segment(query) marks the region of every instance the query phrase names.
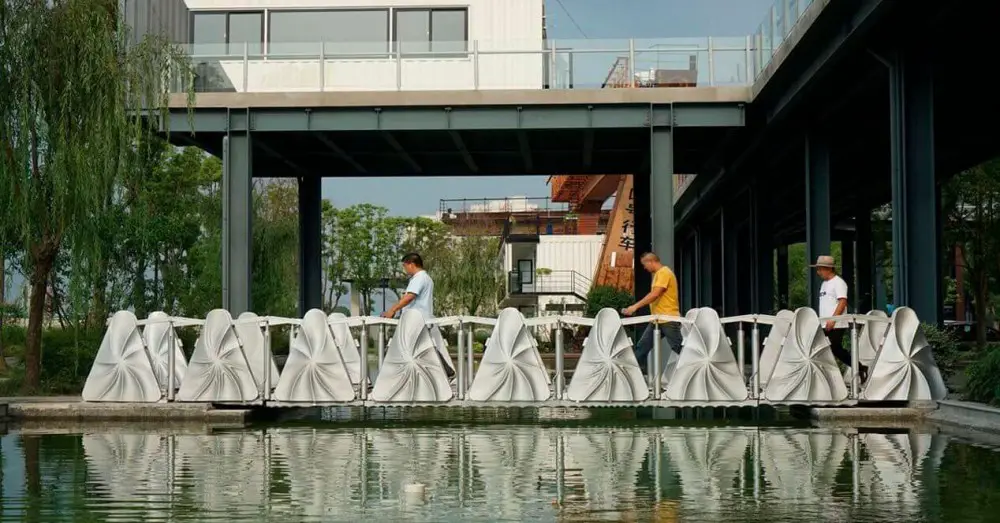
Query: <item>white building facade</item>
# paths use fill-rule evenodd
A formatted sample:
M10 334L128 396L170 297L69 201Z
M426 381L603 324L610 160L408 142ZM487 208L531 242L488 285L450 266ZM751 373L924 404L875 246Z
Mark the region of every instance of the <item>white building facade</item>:
M196 67L195 89L199 91L242 92L290 92L503 89L542 89L549 64L545 51L543 0L154 0L126 0L128 19L141 28L154 26L176 40L185 45ZM189 12L186 20L177 19L181 1ZM168 22L153 18L169 16Z
M599 260L605 235L540 235L532 239L511 238L502 248L502 265L507 275L505 305L516 307L527 316L570 314L581 312L592 283L592 279Z

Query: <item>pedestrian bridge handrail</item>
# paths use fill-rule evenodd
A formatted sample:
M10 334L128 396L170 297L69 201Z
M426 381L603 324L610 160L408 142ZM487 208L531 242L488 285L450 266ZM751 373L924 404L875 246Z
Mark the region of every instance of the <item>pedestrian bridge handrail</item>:
M84 400L131 402L184 401L245 404L317 405L322 404L424 404L454 406L486 401L535 406L563 404L615 406L640 405L851 404L861 401L909 401L941 399L947 392L915 313L903 306L890 317L880 311L821 318L811 308L722 318L711 308L692 309L683 317L652 315L622 318L616 310L604 309L594 318L565 315L525 319L516 309L506 309L496 318L460 315L427 320L417 311L405 311L400 318L348 317L312 309L302 319L246 313L235 319L225 310L212 311L204 320L156 313L141 321L127 310L113 315L84 390ZM666 322L681 324L681 346L666 350L660 335L654 335L644 378L625 327ZM825 328L831 319L849 324L850 364L842 375ZM570 386L566 382L564 326L589 328ZM289 362L280 373L272 355L273 327L291 326ZM557 326L554 332L554 370L546 367L530 328ZM199 327L201 331L188 362L175 328ZM492 333L476 366L473 330L477 325L491 327ZM457 328L456 359L438 328ZM370 337L374 331L377 365L369 371ZM379 387L380 377L392 374L392 384ZM871 370L862 386L863 369ZM350 329L359 328L357 340Z

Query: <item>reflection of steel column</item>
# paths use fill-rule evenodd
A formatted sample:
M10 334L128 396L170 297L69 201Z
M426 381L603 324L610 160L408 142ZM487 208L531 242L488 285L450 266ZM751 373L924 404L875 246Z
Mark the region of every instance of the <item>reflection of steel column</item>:
M654 435L653 456L653 461L652 459L654 474L655 498L658 504L661 500L662 494L661 474L662 470L662 435L658 433Z
M753 471L753 486L754 492L753 494L755 501L760 501L761 487L761 435L759 429L754 436ZM756 334L756 323L754 333Z
M465 436L464 432L458 434L458 447L457 451L458 455L458 462L459 486L458 499L460 504L464 504L466 492L466 484L465 463L466 459L465 450ZM459 365L459 372L461 372L461 365ZM461 385L461 378L459 378L460 387Z
M560 507L563 505L564 501L565 453L565 445L562 433L557 433L556 438L556 483L557 501Z
M858 434L855 434L852 439L851 455L852 469L853 500L855 504L860 503L860 466L859 462L860 454L860 444Z
M360 496L361 508L364 509L367 504L368 457L368 440L367 431L362 431L362 437L360 457Z
M263 490L263 494L268 511L270 511L271 506L271 493L270 489L272 456L272 441L269 433L265 428L262 432L264 451L264 459ZM265 366L266 372L269 375L270 366Z
M465 358L465 340L463 335L464 329L464 322L460 320L458 324L457 357L458 364L456 369L457 373L457 395L459 400L466 400L466 386L465 369L462 363Z
M167 463L167 488L172 500L174 499L175 477L176 445L176 435L171 434L167 436L167 454L168 458Z

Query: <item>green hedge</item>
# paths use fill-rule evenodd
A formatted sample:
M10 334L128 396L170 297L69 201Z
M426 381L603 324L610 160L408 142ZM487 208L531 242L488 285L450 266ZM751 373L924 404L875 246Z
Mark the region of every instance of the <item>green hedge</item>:
M588 293L587 298L586 316L591 317L595 317L600 310L604 308L610 308L618 311L631 305L635 302L634 295L630 292L609 286L593 286Z
M966 369L967 380L964 393L965 399L978 402L995 405L1000 405L1000 345L993 345L987 347Z

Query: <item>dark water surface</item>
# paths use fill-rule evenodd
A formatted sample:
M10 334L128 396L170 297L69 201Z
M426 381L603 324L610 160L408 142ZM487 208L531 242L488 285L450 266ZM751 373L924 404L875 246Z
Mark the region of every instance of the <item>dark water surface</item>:
M98 433L54 433L44 430L12 431L0 438L0 521L68 521L280 521L423 521L446 522L485 521L1000 521L1000 453L945 435L916 431L867 431L789 426L679 426L674 422L557 426L533 424L477 426L457 425L424 426L326 423L259 427L241 430L107 428ZM406 493L413 484L424 485L424 495Z

